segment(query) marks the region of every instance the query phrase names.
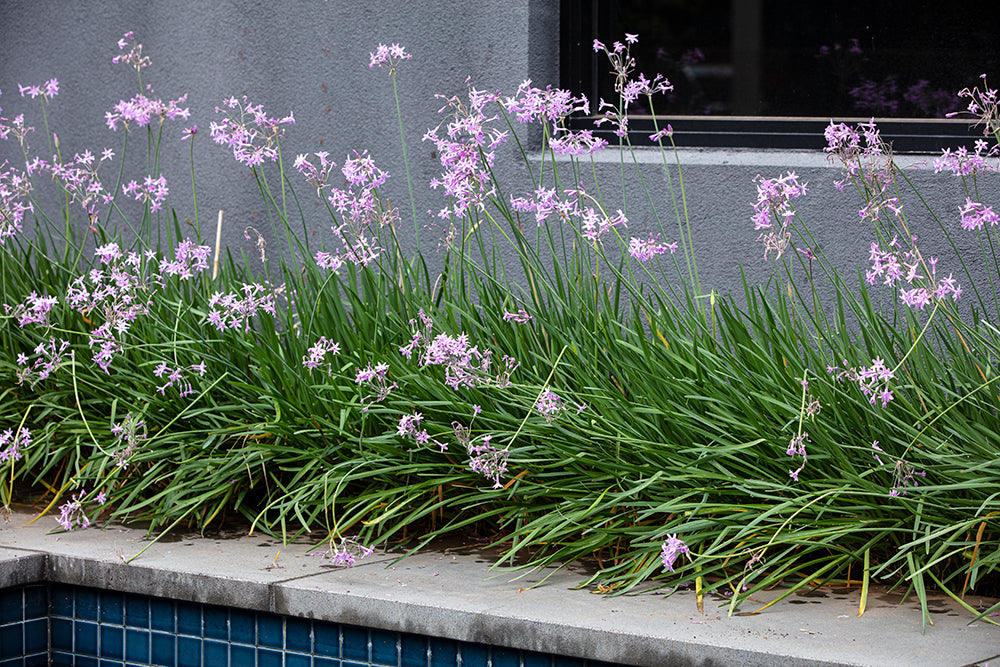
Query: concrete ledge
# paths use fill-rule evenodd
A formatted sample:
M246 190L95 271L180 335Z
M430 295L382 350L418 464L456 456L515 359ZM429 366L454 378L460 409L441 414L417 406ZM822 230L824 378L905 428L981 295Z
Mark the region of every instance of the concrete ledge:
M574 589L585 573L569 568L555 573L535 589L543 574L491 570L491 561L480 553L422 552L397 562L395 556L382 554L348 570L331 570L303 544L282 545L268 537L243 535L224 538L171 537L152 545L129 565L124 562L148 545L143 532L120 527L51 534L57 524L48 516L26 527L34 515L21 511L0 528L0 588L48 581L269 612L382 629L645 667L740 665L796 666L827 665L973 665L1000 658L1000 626L981 621L970 625L973 615L945 597L932 597L933 626L922 635L918 603L873 586L865 615L858 618L858 588L826 588L792 596L757 615L726 616L726 600L705 598L705 614L698 613L693 592L609 598ZM761 607L779 594L774 590L744 606L745 613ZM969 597L966 601L975 608L995 601Z

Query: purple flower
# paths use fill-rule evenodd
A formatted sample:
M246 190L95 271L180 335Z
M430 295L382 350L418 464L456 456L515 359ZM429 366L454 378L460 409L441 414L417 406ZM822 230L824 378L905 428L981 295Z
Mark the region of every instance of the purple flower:
M787 456L794 457L799 456L803 459L799 468L793 471L789 471L789 475L794 481L799 482L798 476L805 467L807 460L807 454L805 445L810 439L807 432L802 432L796 436L792 437L786 452Z
M23 353L18 355L17 362L20 367L17 372L18 384L28 383L33 388L37 383L46 379L63 365L64 361L63 356L70 342L60 339L50 338L48 343L42 342L34 349L35 361L29 366L29 357Z
M86 496L83 492L73 495L72 499L60 506L60 515L56 520L63 529L71 532L74 528L74 524L81 529L86 529L91 524L90 520L86 515L82 505L81 496Z
M124 51L128 46L130 50L126 53L117 55L112 58L112 63L116 64L123 63L129 64L135 68L137 72L150 65L150 59L142 55L142 44L136 42L133 31L127 31L117 43L119 50Z
M664 568L671 572L674 572L674 564L677 557L681 554L688 553L689 549L687 545L674 534L668 535L661 548L661 558Z
M536 400L534 407L546 420L547 423L551 423L556 420L561 413L567 408L565 401L559 396L546 387Z
M197 133L197 123L188 128L184 129L181 134L181 140L183 141L194 137Z
M10 428L0 434L0 465L9 461L13 462L22 459L22 449L31 445L31 435L28 429L21 427L16 436Z
M222 121L210 123L210 135L215 143L225 145L232 150L235 160L249 167L260 166L265 160L278 161L278 144L284 133L281 125L295 123L292 115L279 119L267 116L260 105L252 105L244 95L241 102L233 96L223 102L223 107L216 107L215 111L225 115Z
M967 198L966 204L961 210L961 225L963 229L970 230L982 228L987 222L990 226L994 226L1000 223L1000 217L993 211L992 207L986 207L984 204L972 201L971 198Z
M277 292L266 283L262 285L257 283L249 284L244 283L241 290L242 295L236 292L230 292L226 294L216 293L209 300L210 313L207 320L222 332L226 329L235 329L242 326L245 333L250 331L250 319L257 315L258 311L266 312L273 316L276 315L276 296Z
M133 180L128 183L123 189L124 194L128 196L133 196L136 201L143 201L150 204L150 211L159 211L169 191L165 177L161 173L156 179L147 174L142 185Z
M677 243L667 244L660 243L656 241L659 235L655 237L651 234L648 240L644 240L631 236L628 252L635 259L641 263L643 263L658 255L668 252L672 254L677 250Z
M41 96L45 102L49 101L54 97L58 95L59 89L59 84L57 79L53 78L40 85L36 85L22 86L18 84L20 95L23 97L28 96L33 99L37 97Z
M508 449L499 449L491 444L491 435L487 434L481 437L481 444L467 443L467 449L469 456L469 466L471 470L493 481L493 489L502 489L501 479L506 472L509 453ZM458 434L458 427L455 432Z
M374 547L366 547L359 542L354 538L341 538L337 544L331 539L329 552L324 555L324 559L329 559L332 566L350 568L360 560L370 557L374 552Z
M309 348L306 355L303 358L303 366L311 370L318 368L325 360L326 354L339 355L340 347L339 343L331 341L325 337L320 337L313 347Z
M370 68L388 66L390 75L394 75L396 66L403 60L411 59L411 55L405 52L404 48L399 45L394 43L389 46L379 43L375 52L370 52Z
M505 312L503 316L504 321L512 321L519 324L524 324L534 318L523 309L519 309L516 313Z
M173 120L179 118L185 120L189 119L190 113L189 108L179 106L187 100L187 93L174 100L165 102L161 99L155 99L149 98L142 94L138 94L129 100L121 100L113 107L112 111L105 112L105 123L109 129L116 131L120 121L127 131L133 124L138 127L148 127L154 119L158 119L160 126L167 119ZM182 135L182 140L196 133L196 125Z
M188 280L192 278L198 273L208 269L208 258L211 253L211 247L206 245L197 245L189 239L185 239L174 249L174 257L172 261L165 258L160 261L159 268L161 274L178 276L182 280Z
M49 317L52 309L58 302L58 298L45 296L39 297L36 292L32 291L23 303L12 307L4 303L5 313L11 314L18 319L18 324L21 329L30 324L39 324L45 327L49 327Z
M146 426L144 420L130 413L126 415L125 419L112 427L111 432L116 438L119 446L113 453L117 468L127 469L131 458L134 454L136 449L141 446L142 441L146 439L147 435Z

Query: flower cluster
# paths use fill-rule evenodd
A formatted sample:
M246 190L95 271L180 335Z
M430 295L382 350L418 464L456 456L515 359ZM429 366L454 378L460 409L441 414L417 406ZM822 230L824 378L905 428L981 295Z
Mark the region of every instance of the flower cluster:
M22 458L22 449L30 446L32 441L31 435L28 429L20 427L16 436L11 428L0 433L0 464L17 461Z
M515 94L502 102L502 106L522 124L538 122L549 129L549 145L556 153L572 155L589 155L608 145L605 140L594 137L592 130L570 131L564 125L565 118L575 112L589 114L589 102L585 96L574 96L570 91L549 86L543 89L532 86L530 80L526 80L519 87Z
M836 188L843 190L848 183L854 182L866 193L866 197L877 196L887 196L888 185L893 181L895 169L888 146L881 140L880 131L872 118L870 121L859 123L853 127L843 123L830 123L825 131L827 146L824 150L831 161L838 160L844 169L843 178L835 182Z
M894 398L893 392L889 388L889 381L894 380L894 372L886 367L884 360L880 358L873 358L871 367L863 367L859 370L855 367L848 367L846 360L842 362L844 367L828 366L826 371L837 380L846 380L852 382L857 382L863 394L867 397L873 406L879 399L884 409Z
M752 219L755 225L755 230L763 230L758 238L765 248L764 258L772 251L776 253L776 258L780 258L787 248L791 237L788 227L796 212L791 202L806 193L806 183L800 182L796 173L790 171L777 178L765 178L758 174L754 179L757 191L757 198L753 206L754 212Z
M313 154L319 161L319 169L308 159L307 154L299 154L294 161L294 167L305 179L308 183L316 188L317 196L320 196L322 191L327 185L327 180L336 164L332 161L328 160L329 152L325 151L321 151Z
M17 381L19 385L27 384L32 388L38 383L45 380L65 363L63 356L69 346L69 342L61 339L50 338L48 343L43 342L38 344L34 350L35 358L32 363L27 354L18 354L16 360L19 367L17 371Z
M4 245L7 239L12 237L21 232L25 214L34 211L30 198L31 182L25 173L13 167L6 169L8 163L4 162L0 166L0 245Z
M59 84L57 79L53 78L40 85L35 85L23 86L18 84L19 90L21 97L30 97L33 99L40 96L46 103L59 94Z
M630 54L631 45L638 42L638 35L625 33L625 43L615 41L610 49L597 39L593 41L593 52L603 51L608 57L616 77L615 90L619 95L619 103L615 104L600 100L599 110L604 110L604 116L594 123L598 125L609 123L615 126L614 133L619 137L628 137L628 109L641 95L650 98L656 94L664 94L673 90L673 86L663 75L658 74L651 80L641 73L635 79L631 78L636 64L635 60Z
M284 132L282 125L295 123L292 113L280 120L265 114L261 105L252 105L245 95L240 102L235 96L225 100L222 107L215 107L216 113L226 114L221 121L210 123L210 135L215 143L225 145L232 150L235 160L249 167L255 167L263 164L264 160L278 161L278 145Z
M161 98L154 99L141 93L128 100L120 100L111 111L105 112L105 123L109 129L116 131L119 121L127 131L133 124L138 127L148 127L154 119L158 119L160 126L166 120L182 119L187 120L190 116L189 108L179 106L187 100L187 93L174 100L164 102ZM147 92L152 93L151 87L147 86Z
M447 113L447 120L425 133L423 140L435 143L440 163L445 171L429 182L432 188L443 188L445 195L452 198L450 206L443 209L438 214L441 219L459 218L471 209L481 208L495 192L490 171L495 161L495 149L507 139L507 133L488 126L497 119L497 114L487 115L486 108L488 104L499 101L499 94L474 89L469 87L467 105L459 96L448 97L436 95L445 102L439 113ZM442 128L446 136L441 136Z
M921 310L935 300L942 301L949 297L954 301L958 299L962 292L961 288L951 274L946 278L937 278L936 273L937 258L933 257L925 262L915 244L908 250L903 250L896 237L888 245L888 249L883 250L878 242L872 242L870 252L871 269L866 272L866 282L873 284L880 280L886 285L894 286L904 281L910 288L900 286L900 299L908 306ZM929 269L929 274L920 273Z
M244 332L250 332L250 320L257 315L258 310L276 316L276 290L266 283L262 285L257 283L248 284L244 283L241 289L242 294L235 292L213 294L209 301L210 310L208 317L208 322L217 328L221 333L228 329L236 329L242 326Z
M370 362L365 368L357 371L355 383L359 385L367 385L375 391L361 399L363 413L367 411L373 404L383 401L398 385L387 378L389 368L387 364L381 362L373 366Z
M152 176L147 175L144 180L143 184L139 185L135 180L130 181L123 189L124 195L133 197L137 201L142 201L150 205L150 211L154 212L162 209L162 205L169 191L165 178L161 175L154 179Z
M545 418L547 423L551 423L556 420L563 411L567 409L566 401L546 387L539 395L534 405L534 409Z
M492 369L492 350L482 350L477 346L470 343L468 335L464 333L454 336L443 333L433 336L433 321L421 310L417 313L422 325L418 326L416 318L409 322L414 329L409 343L399 348L400 353L409 360L416 353L421 366L443 366L445 370L445 383L456 390L462 387L492 386L504 388L510 385L510 376L519 364L509 356L503 355L503 368L494 376Z
M469 467L474 472L492 480L494 489L502 488L501 479L506 472L509 453L508 448L500 449L491 444L491 435L487 434L482 437L477 445L474 441L468 443L467 448L469 459Z
M91 521L86 515L83 505L83 499L86 494L82 491L78 494L74 494L71 500L60 506L60 515L56 520L62 529L68 531L73 531L74 525L81 529L86 529L91 525Z
M949 148L943 149L941 154L933 160L933 168L935 173L946 171L950 172L957 176L975 176L980 173L984 173L1000 171L1000 165L996 160L1000 147L997 143L990 148L985 140L980 139L975 142L974 148L971 152L964 146L954 150Z
M666 244L658 242L659 234L655 238L651 233L649 239L645 240L635 237L631 237L628 250L629 254L635 259L641 263L648 261L656 256L669 252L672 254L676 251L678 244L675 242L670 244Z
M926 477L926 471L917 471L916 467L901 459L896 461L893 468L893 479L889 494L890 497L907 496L907 488L911 487L915 488L919 486L916 477ZM876 439L871 446L873 450L872 454L876 462L881 466L885 465L880 457L878 453L887 453L879 445Z
M419 428L423 418L422 413L416 412L411 414L405 414L400 417L397 427L397 435L401 437L411 439L419 445L425 445L432 442L438 446L441 452L445 452L448 448L447 444L436 440L432 440L427 430Z
M503 321L511 321L519 324L523 324L533 319L533 317L523 309L519 309L516 313L505 312L503 316Z
M959 97L966 98L970 100L967 106L967 111L978 119L976 125L983 124L985 135L997 135L1000 131L1000 97L997 90L989 88L986 84L986 73L980 76L983 82L982 91L978 86L970 88L965 88L958 93ZM958 114L952 113L946 116L951 117Z
M674 563L679 555L689 552L689 548L686 543L674 535L668 535L661 548L661 558L664 568L671 572L674 572Z
M789 471L789 475L794 481L799 482L799 475L806 465L807 459L807 455L805 443L810 441L809 434L805 431L791 438L786 453L790 457L800 456L802 459L801 465L795 471Z
M51 162L35 157L27 166L27 174L32 175L37 172L49 172L70 197L72 201L81 205L92 220L99 214L98 205L110 203L114 197L104 189L97 172L100 165L113 159L114 152L107 148L102 151L99 161L89 150L74 155L73 160L63 163L54 156Z
M331 539L329 551L323 555L324 559L329 559L332 566L349 568L355 565L358 560L364 559L370 557L374 552L374 547L366 547L359 542L354 538L340 538L339 542L335 544Z
M411 59L411 55L405 52L404 48L398 44L392 44L388 46L380 43L377 47L375 52L370 52L369 68L388 66L390 75L394 75L396 67L401 61Z
M326 361L326 354L339 355L340 347L339 343L331 341L325 337L322 337L311 347L307 351L307 355L304 356L302 362L304 367L313 371ZM328 365L328 374L329 372L329 363Z
M143 419L129 412L123 420L111 428L111 432L116 438L119 446L113 453L117 467L121 469L127 469L131 458L136 450L147 437L146 425Z
M124 63L129 64L135 68L137 72L151 64L150 58L142 55L142 44L136 42L133 31L127 31L117 43L119 50L123 51L129 46L128 52L114 56L111 61L115 64Z
M12 306L4 304L5 313L16 318L21 329L30 324L39 324L45 327L49 327L49 319L52 308L58 304L58 298L46 296L39 297L36 292L32 291L23 303Z
M189 280L199 273L208 269L208 258L211 253L211 247L206 245L198 245L189 238L185 238L174 250L174 259L163 258L159 264L159 270L162 276L171 275L177 276L182 280Z
M166 362L160 362L153 371L153 375L158 378L166 378L166 382L163 386L158 386L157 390L161 395L165 395L166 390L174 386L178 387L179 396L183 398L194 393L191 383L184 378L184 371L189 370L197 372L200 377L205 375L206 370L206 366L204 362L200 362L186 367L170 368Z
M961 224L962 228L969 231L982 228L986 224L992 227L1000 223L1000 216L994 211L992 207L988 207L981 203L972 201L971 198L967 198L966 204L961 208Z
M114 356L121 350L120 338L124 335L139 316L148 313L150 301L149 295L155 288L144 274L144 263L142 258L133 251L124 256L116 243L110 243L96 248L95 253L104 268L90 270L87 275L76 278L69 286L66 301L73 309L86 316L96 313L103 316L104 322L90 333L89 346L98 348L93 360L107 373ZM152 258L152 252L146 258Z

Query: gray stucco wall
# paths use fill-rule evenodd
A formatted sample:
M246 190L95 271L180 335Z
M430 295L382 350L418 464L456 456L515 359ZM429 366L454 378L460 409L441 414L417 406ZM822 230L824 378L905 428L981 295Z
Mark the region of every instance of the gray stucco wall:
M502 3L439 0L396 3L301 0L279 3L268 0L174 0L167 2L52 0L0 0L0 92L0 106L8 118L24 111L39 128L38 103L17 96L18 84L39 84L54 76L60 80L60 94L49 106L49 123L59 134L63 153L110 147L120 151L123 131L109 132L103 116L119 100L137 93L134 73L126 66L111 64L121 34L132 29L153 63L142 75L157 97L173 99L187 92L191 119L165 123L162 169L172 188L168 203L182 218L193 218L187 143L179 141L182 129L196 123L200 130L194 147L202 225L210 238L218 209L226 210L226 240L231 248L252 250L242 231L247 224L267 230L257 189L249 170L237 164L227 150L210 142L208 128L222 99L245 94L275 117L294 112L296 124L287 128L282 150L289 170L295 154L326 150L339 165L351 150L367 150L392 175L384 194L403 212L402 233L413 235L391 82L386 70L368 68L369 53L380 42L402 44L414 57L400 66L398 82L419 221L425 252L433 254L436 219L426 212L443 206L441 195L426 186L440 170L431 145L420 138L441 120L435 94L464 95L467 76L474 87L511 94L525 78L540 86L558 83L559 0L506 0ZM753 281L762 282L771 274L750 220L754 175L776 176L792 168L810 184L810 194L799 205L823 247L850 271L855 262L865 262L872 228L857 222L857 199L832 187L838 171L820 154L791 151L728 150L686 150L680 154L703 287L738 293L741 263ZM957 178L911 171L952 229L958 229L958 209L966 197ZM675 229L659 156L641 152L639 158L668 230ZM951 270L936 224L910 199L913 229L922 239L924 254L942 254L941 268ZM499 170L512 195L529 186L512 141L499 153ZM293 172L305 208L311 243L328 237L329 218ZM645 208L637 179L628 181L630 233L639 236L657 228ZM596 160L606 195L620 182L617 153L608 150ZM132 145L125 180L144 176L144 147ZM984 202L1000 206L1000 185L995 177L984 180ZM32 139L32 152L45 152L41 129ZM17 146L7 141L0 153L13 161ZM928 156L907 156L902 162L928 162Z

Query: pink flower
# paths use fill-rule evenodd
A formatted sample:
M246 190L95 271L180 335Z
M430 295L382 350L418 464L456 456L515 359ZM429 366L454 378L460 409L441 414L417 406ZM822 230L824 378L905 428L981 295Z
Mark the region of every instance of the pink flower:
M675 535L668 535L661 548L661 558L664 566L669 572L674 572L674 565L676 558L681 554L689 552L688 546Z

